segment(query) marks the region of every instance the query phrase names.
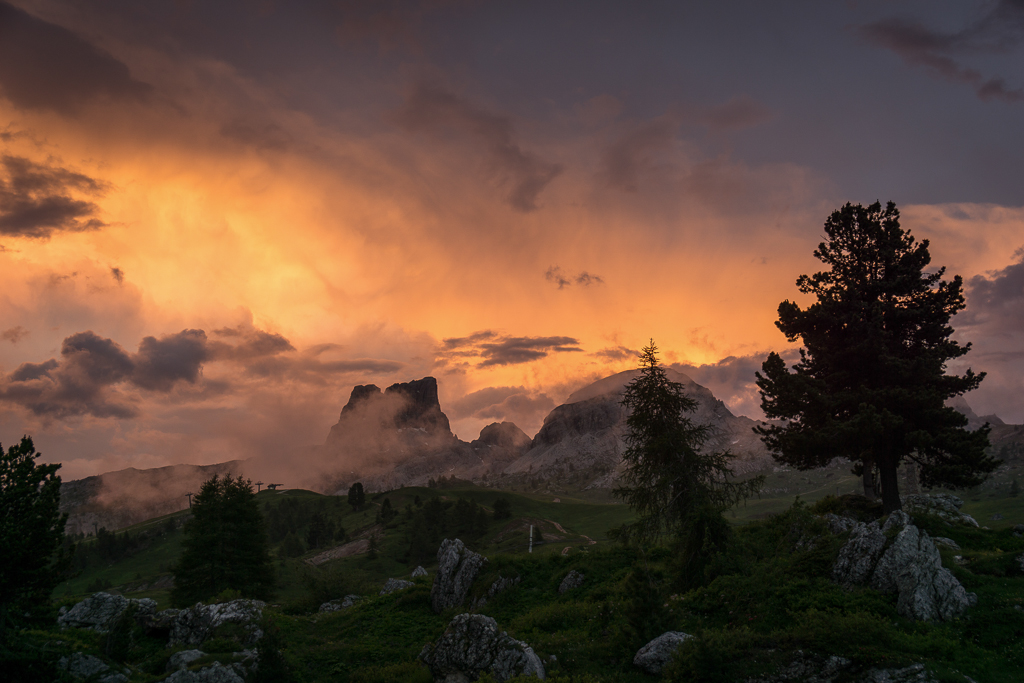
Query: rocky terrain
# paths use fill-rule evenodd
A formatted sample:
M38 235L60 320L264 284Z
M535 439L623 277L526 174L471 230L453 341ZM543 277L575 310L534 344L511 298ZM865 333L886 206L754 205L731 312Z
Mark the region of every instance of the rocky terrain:
M355 386L324 444L297 449L288 455L293 480L283 484L328 493L343 493L358 480L369 491L383 491L411 485L424 486L432 479L453 477L497 488L552 485L571 491L614 487L621 473L626 413L621 403L623 388L639 373L635 369L604 378L576 392L547 415L539 432L532 439L510 421L487 425L476 440L467 443L455 437L439 402L437 381L431 376L381 389L373 384ZM256 478L281 466L250 460L203 466L182 465L148 470L123 470L64 484L62 507L71 514L68 531L89 533L102 526L112 530L187 507L186 494L214 474L240 474ZM687 394L699 402L692 421L712 427L712 438L706 447L731 452L734 472L743 474L771 469L775 464L754 431L757 421L732 414L722 401L684 374L666 368L669 378L683 385ZM1006 425L996 416L977 417L962 398L954 406L969 417L971 429L989 421L994 452L1003 459L1020 458L1024 452L1024 425Z

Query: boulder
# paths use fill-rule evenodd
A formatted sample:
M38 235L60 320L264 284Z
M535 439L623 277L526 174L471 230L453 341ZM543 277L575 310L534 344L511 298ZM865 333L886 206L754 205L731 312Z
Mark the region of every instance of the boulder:
M124 598L120 595L98 592L76 604L69 610L61 612L58 618L58 623L61 627L88 628L102 633L107 631L125 612L131 606L135 607L137 616L155 613L156 601L147 598L140 600Z
M903 510L910 513L927 514L936 516L951 524L960 524L968 526L979 527L978 522L970 515L960 512L963 502L959 497L951 494L916 494L906 496L903 500Z
M568 573L561 583L558 589L558 594L563 594L582 585L586 576L574 569Z
M937 680L928 673L923 664L915 664L904 668L896 669L873 669L868 671L859 679L860 683L937 683Z
M822 516L832 533L837 535L849 531L858 525L858 521L850 517L837 515L832 513L828 513Z
M219 662L214 662L209 666L193 671L184 669L177 671L164 679L164 683L244 683L244 679L235 668L223 665Z
M414 582L400 579L389 578L380 592L379 595L385 595L412 587L416 584Z
M1013 532L1014 537L1020 538L1024 536L1024 524L1018 524L1013 527Z
M318 611L321 613L326 613L348 608L353 606L357 601L361 599L361 596L351 594L346 596L342 599L329 601L322 604Z
M438 568L432 587L430 596L432 609L439 614L449 608L459 606L463 604L476 577L487 561L483 556L466 548L460 539L444 539L438 551Z
M428 572L421 566L417 566L413 571L411 575L414 579L421 576L427 576Z
M886 543L886 538L877 521L869 524L858 523L853 528L849 539L840 552L832 573L832 580L836 583L848 587L865 583L870 578L876 562L882 553Z
M682 632L670 631L655 638L638 650L633 661L634 665L649 674L655 675L660 674L662 670L671 660L674 653L685 641L693 636Z
M912 524L909 515L902 511L895 511L881 528L874 522L870 524L858 524L841 550L833 570L833 581L847 587L867 584L880 591L898 593L897 606L899 613L906 617L921 620L948 620L956 618L976 602L976 596L966 591L949 570L942 567L939 551L928 535ZM897 532L894 540L887 546L887 533Z
M266 603L256 600L240 599L224 603L209 605L198 603L192 608L182 610L175 619L170 636L170 645L180 644L198 646L213 635L214 630L223 624L232 623L241 625L247 633L242 643L247 646L254 644L262 635L258 623L262 617L262 610Z
M97 683L127 683L129 677L111 669L111 667L97 657L79 652L66 657L61 657L58 661L58 668L65 671L74 681L93 681Z
M436 643L426 645L418 657L429 667L436 681L448 683L467 683L488 672L498 681L502 682L519 675L534 676L545 679L544 666L540 659L526 643L514 639L504 632L500 631L495 620L484 615L464 613L456 616Z
M955 551L960 551L961 549L957 543L951 539L943 537L934 537L932 540L935 545L943 547L948 548Z
M498 578L492 583L488 590L487 595L488 598L492 598L500 593L505 591L519 584L521 580L520 576L516 576L511 578L503 577L499 574Z
M168 671L174 671L188 668L190 663L206 655L202 650L194 649L175 652L170 657L166 669Z

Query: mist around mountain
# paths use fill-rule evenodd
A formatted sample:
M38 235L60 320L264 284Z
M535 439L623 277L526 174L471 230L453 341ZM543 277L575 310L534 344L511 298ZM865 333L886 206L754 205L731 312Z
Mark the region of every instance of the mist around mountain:
M540 430L532 439L512 422L493 423L484 427L478 438L468 443L456 437L439 403L437 380L431 376L382 389L372 384L355 386L323 444L298 448L277 458L256 458L202 466L180 465L144 470L128 469L64 483L62 509L70 513L68 533L94 533L100 527L116 529L188 506L187 493L215 474L245 476L259 482L332 494L343 493L358 480L369 491L386 491L405 486L426 486L431 480L455 478L498 489L545 489L573 492L614 488L621 474L626 431L622 392L639 371L629 370L599 380L575 392L547 415ZM776 464L752 429L758 421L734 414L713 393L684 374L668 368L666 374L699 403L690 418L713 429L707 448L731 452L733 473L743 475L775 469ZM993 452L1004 459L1024 456L1024 425L1006 425L996 416L977 417L962 397L953 405L969 418L971 430L987 421L992 427Z

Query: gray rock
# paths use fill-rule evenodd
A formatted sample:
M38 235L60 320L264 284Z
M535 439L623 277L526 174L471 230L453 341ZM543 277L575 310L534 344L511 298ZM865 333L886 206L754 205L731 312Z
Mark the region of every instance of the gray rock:
M558 589L558 594L563 594L582 585L585 579L585 575L575 570L571 570L562 581Z
M662 669L670 662L674 653L685 641L693 636L682 632L670 631L655 638L638 650L633 661L634 665L647 673L654 675L661 673Z
M244 679L233 667L225 666L219 662L215 662L209 666L194 671L180 670L165 678L163 683L244 683Z
M449 608L459 606L463 604L476 577L487 561L483 556L467 549L461 540L457 539L452 540L444 539L438 551L438 569L432 587L430 596L432 609L439 614Z
M264 601L240 599L224 603L209 605L198 603L193 607L181 611L177 616L171 630L170 645L180 644L198 646L211 636L214 630L225 623L234 623L243 626L247 634L242 645L252 645L263 635L257 624L262 617L262 610L265 605Z
M327 613L352 607L355 603L361 599L361 596L351 594L344 597L345 598L322 603L318 611L321 613Z
M413 571L411 575L414 579L421 576L427 576L428 572L421 566L417 566Z
M978 523L971 515L959 512L964 502L958 497L951 494L917 494L906 496L903 501L903 510L910 513L918 513L934 515L952 524L960 524L969 526L978 527Z
M858 525L858 521L850 517L841 516L831 513L826 513L823 517L831 533L838 535L849 531Z
M773 674L766 677L748 680L747 683L781 683L790 681L804 683L833 683L841 673L848 669L852 662L842 657L832 656L825 658L798 650L794 659L791 663Z
M498 578L494 581L488 590L486 597L491 598L519 584L522 578L518 575L512 578L503 577L499 574Z
M1014 536L1019 538L1024 536L1024 524L1018 524L1013 527L1013 532L1012 532Z
M859 679L858 683L938 683L926 670L923 664L915 664L901 669L873 669L868 671Z
M935 545L948 548L955 551L960 551L961 549L959 545L951 539L943 537L934 537L932 540Z
M129 679L124 675L112 670L109 666L97 657L79 652L66 657L61 657L58 661L58 668L66 671L71 678L77 681L91 680L100 683L126 683Z
M500 631L494 619L483 615L465 613L456 616L438 641L424 647L419 657L430 669L436 681L448 683L467 683L488 672L498 681L502 682L519 675L535 676L541 679L545 678L544 666L540 659L527 644L512 638L505 632Z
M833 568L832 578L834 582L847 587L865 583L870 578L876 562L883 552L886 543L886 539L877 521L869 524L859 523L853 529L847 542L840 551L837 561Z
M1020 554L1016 559L1022 572L1024 572L1024 554Z
M192 662L206 655L206 653L197 649L191 649L174 653L170 657L166 669L168 671L187 669Z
M69 610L62 612L58 617L58 624L62 627L88 628L102 633L108 631L115 621L121 617L131 605L135 608L137 616L154 614L156 603L153 599L135 600L104 592L98 592L76 604Z
M897 510L889 515L882 527L883 535L894 529L901 529L913 523L911 518L907 513L902 510Z
M415 582L393 578L389 578L380 592L379 595L386 595L415 586Z
M938 550L926 533L920 531L916 526L909 525L904 527L879 561L871 580L872 587L887 592L897 591L899 595L897 605L899 613L909 618L928 621L939 620L950 620L958 617L976 602L976 596L967 592L948 569L943 568Z

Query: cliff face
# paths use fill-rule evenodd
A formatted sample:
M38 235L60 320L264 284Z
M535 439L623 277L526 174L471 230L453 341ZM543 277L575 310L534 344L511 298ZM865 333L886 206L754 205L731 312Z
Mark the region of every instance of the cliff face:
M543 425L527 450L502 472L507 476L528 476L549 479L571 479L589 488L615 486L622 469L622 455L626 449L625 438L627 413L621 402L624 388L640 371L632 370L603 379L571 395L566 403L557 407L546 417ZM735 416L706 388L697 384L684 374L667 369L668 378L683 385L685 393L698 402L698 409L688 416L696 423L711 425L714 434L708 448L730 450L734 454L733 469L737 474L771 466L770 456L752 429L757 423L749 418Z

